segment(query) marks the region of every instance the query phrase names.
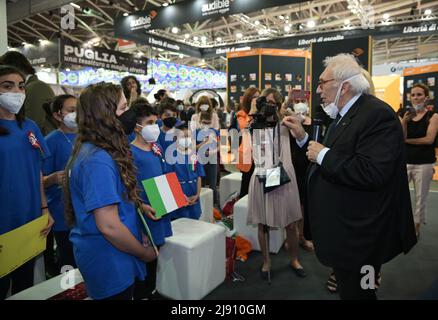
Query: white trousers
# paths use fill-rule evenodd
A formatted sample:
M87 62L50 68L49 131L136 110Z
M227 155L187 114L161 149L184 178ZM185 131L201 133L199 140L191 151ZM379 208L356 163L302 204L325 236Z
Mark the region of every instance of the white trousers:
M414 218L414 222L418 224L419 223L426 224L426 210L427 198L429 191L430 186L434 173L434 164L407 164L407 168L408 178L409 182L413 182L414 186L415 196L415 210L413 207Z

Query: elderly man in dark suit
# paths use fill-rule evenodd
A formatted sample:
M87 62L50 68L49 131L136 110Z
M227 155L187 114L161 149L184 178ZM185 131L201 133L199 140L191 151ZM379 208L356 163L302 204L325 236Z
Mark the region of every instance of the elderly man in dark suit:
M361 69L354 57L346 53L325 59L326 70L321 74L318 88L326 113L334 120L328 129L322 144L310 140L302 127L298 118L293 116L287 117L282 121L290 130L299 145L312 163L308 171L307 184L309 225L317 256L321 263L333 268L338 282L339 292L342 299L376 299L373 277L378 274L382 264L388 262L402 252L407 253L416 243L415 229L412 215L405 160L402 129L395 113L389 105L373 96L363 93L369 90L369 83L361 74Z

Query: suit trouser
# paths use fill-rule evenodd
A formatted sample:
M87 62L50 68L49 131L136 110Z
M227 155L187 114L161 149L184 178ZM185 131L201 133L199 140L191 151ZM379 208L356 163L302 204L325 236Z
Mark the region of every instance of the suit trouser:
M426 210L427 198L429 191L430 186L434 172L434 164L407 164L407 168L408 178L409 182L413 181L415 193L415 210L413 210L414 214L414 223L426 223Z
M372 274L367 271L362 274L360 269L352 269L334 268L334 271L338 287L339 294L342 300L376 300L377 298L375 289L369 288L367 286L370 282L370 277ZM379 272L380 272L381 266L373 266L374 270L374 279L371 280L374 286Z

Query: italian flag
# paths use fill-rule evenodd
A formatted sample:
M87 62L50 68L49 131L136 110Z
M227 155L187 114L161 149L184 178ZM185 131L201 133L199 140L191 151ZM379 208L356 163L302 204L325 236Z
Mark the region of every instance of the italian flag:
M159 218L188 204L175 172L170 173L141 181L152 208L156 211L156 217Z

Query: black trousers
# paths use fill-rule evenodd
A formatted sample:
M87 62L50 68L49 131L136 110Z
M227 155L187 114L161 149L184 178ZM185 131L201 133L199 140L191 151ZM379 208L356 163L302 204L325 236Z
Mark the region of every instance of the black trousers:
M133 299L134 285L135 284L133 284L125 290L113 296L102 299L103 300L131 300Z
M58 273L60 273L63 266L66 265L73 266L71 267L76 268L76 265L73 252L73 248L72 244L69 239L69 235L70 231L54 231L54 236L56 241L57 247L56 252L58 259Z
M340 296L342 300L377 300L376 291L375 289L364 288L361 286L365 283L369 283L368 278L363 278L371 275L367 273L361 273L361 268L357 269L350 269L334 268L334 271L338 287L338 291ZM376 283L376 278L380 271L382 265L373 266L374 270L374 284Z
M54 277L59 274L59 271L57 265L57 259L56 254L54 248L54 234L53 230L51 230L47 237L47 242L46 249L44 252L44 259L45 269L46 275L50 277Z
M146 264L147 275L145 280L142 281L138 280L135 281L134 296L134 300L141 300L146 298L151 295L156 288L156 284L157 268L158 259L155 260ZM158 251L161 246L157 246Z
M12 282L11 294L13 295L24 290L29 288L33 286L34 280L34 273L35 259L32 259L6 276L0 279L0 300L5 300Z
M250 180L254 171L255 165L254 167L254 163L252 163L251 168L249 172L242 172L242 178L240 192L239 197L241 198L247 195L248 193L249 186Z

